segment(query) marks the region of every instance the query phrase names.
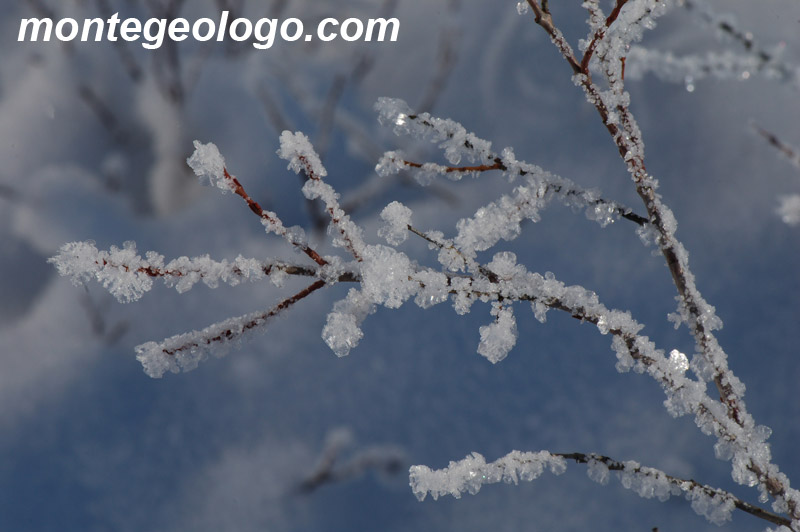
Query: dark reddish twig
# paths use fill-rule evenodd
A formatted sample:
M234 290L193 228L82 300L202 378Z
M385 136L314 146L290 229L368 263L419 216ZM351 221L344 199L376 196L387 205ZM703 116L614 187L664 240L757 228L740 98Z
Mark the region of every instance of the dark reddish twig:
M627 165L635 183L637 192L647 208L649 220L658 231L663 242L660 247L679 295L689 315L693 317L690 326L698 346L715 369L713 380L718 390L720 401L726 406L728 418L739 426L744 426L743 415L747 416L745 407L727 377L727 370L716 365L714 351L718 346L716 338L700 317L700 307L705 304L695 288L692 274L685 268L680 256L679 244L674 238L665 221L660 201L650 181L641 152L628 156L631 147L641 146L641 140L631 133L633 118L627 106L619 105L614 109L619 113L621 128L609 121L609 110L606 106L597 87L589 75L582 75L578 82L594 105ZM536 16L535 20L546 32L576 74L584 74L569 44L554 24L550 13L540 7L537 0L527 0ZM800 508L791 500L786 499L787 487L783 480L770 471L766 471L751 461L747 466L757 477L760 484L774 497L786 501L789 515L800 520Z
M599 41L603 39L606 31L617 18L623 6L626 4L628 0L617 0L615 6L610 14L606 19L604 27L598 29L593 36L592 40L586 50L580 64L581 71L588 76L589 72L589 63Z
M242 334L263 324L266 320L275 316L293 305L326 285L325 280L318 280L304 289L290 297L284 300L274 307L236 328L236 330L228 329L213 337L207 338L203 338L203 344L207 345L232 339L242 335ZM164 349L163 353L169 356L173 356L184 351L189 351L202 346L197 342L190 342L179 347L168 349Z
M234 186L233 191L245 200L250 210L264 220L274 225L279 225L280 221L276 219L248 194L237 178L230 174L225 167L224 172L225 178L229 180ZM328 265L328 262L314 250L305 244L293 243L299 249L320 266Z
M695 490L702 490L708 497L721 496L732 501L737 509L759 518L778 525L789 527L792 524L790 520L744 501L727 491L703 485L692 479L683 479L662 473L669 483L679 487L682 491ZM591 462L601 462L611 471L624 471L628 469L624 463L603 455L578 453L551 453L555 455L581 464L587 464ZM645 470L641 467L635 467L632 472L644 474Z
M600 198L589 202L593 205L605 204L612 208L617 215L623 218L633 222L640 226L643 226L648 223L648 219L632 211L628 208L619 205L613 202ZM445 167L445 173L460 173L481 172L497 170L502 171L508 171L507 167L499 158L495 158L494 164L487 164L475 166L449 166ZM549 183L545 186L557 193L562 193L567 196L575 196L581 193L578 191L569 189L564 191L562 186L557 184ZM403 160L403 164L411 168L423 168L423 164L411 161ZM529 175L527 171L520 169L518 174L521 176Z

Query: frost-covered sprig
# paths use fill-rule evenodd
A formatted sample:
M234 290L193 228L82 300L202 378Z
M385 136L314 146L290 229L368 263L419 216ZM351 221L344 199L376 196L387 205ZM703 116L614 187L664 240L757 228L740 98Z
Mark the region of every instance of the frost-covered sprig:
M168 286L174 287L180 293L184 293L200 282L211 288L217 288L222 282L232 286L245 282L256 282L268 277L277 286L281 286L286 276L320 277L324 275L322 268L277 260L261 260L239 256L232 260L217 261L206 255L191 258L184 256L165 262L164 256L154 251L147 251L144 258L137 253L135 242L127 241L121 249L113 245L109 251L99 250L93 242L75 242L64 244L57 255L49 259L62 276L68 276L77 285L92 280L99 282L119 301L124 303L138 300L153 287L153 279L160 279ZM347 281L353 276L352 272L340 274L340 281Z
M163 255L149 251L144 258L137 254L135 244L129 241L121 249L113 247L108 251L100 251L90 242L75 242L63 246L59 254L51 259L62 275L68 275L77 283L96 279L121 301L135 301L151 288L154 278L161 278L168 284L174 284L179 291L184 291L200 280L213 288L221 282L236 284L244 280L257 280L269 275L280 284L280 279L287 275L318 277L312 284L269 309L222 321L200 330L174 336L161 342L150 342L136 347L137 357L150 377L160 377L167 371L191 370L210 353L221 357L232 343L238 343L253 332L260 330L275 316L326 285L342 281L355 281L359 274L341 266L341 260L334 257L326 259L308 245L301 228L286 228L275 213L267 211L251 198L239 181L227 171L224 159L215 145L195 141L195 153L186 161L203 183L240 196L260 219L268 232L277 234L315 262L315 268L278 261L260 261L238 257L233 263L213 261L206 256L191 259L183 257L165 264ZM309 152L302 152L303 160L309 162L319 174L319 163Z
M800 88L800 70L797 66L784 62L780 56L784 46L779 46L772 48L764 47L759 44L752 32L744 30L739 26L734 17L717 13L704 0L679 0L679 4L695 16L705 25L716 30L714 34L722 40L732 41L740 45L746 55L752 58L756 66L751 72L763 72L771 78L787 83L796 89Z
M771 79L782 79L787 78L788 65L780 69L774 64L765 62L759 56L750 54L739 54L729 51L687 55L679 57L668 51L654 50L639 46L633 46L627 55L625 75L628 80L639 80L649 73L666 82L686 84L688 90L692 90L693 83L708 78L726 80L747 80L756 74ZM796 88L800 88L800 69L796 69L788 81Z
M322 280L318 280L299 292L281 302L272 308L225 320L202 329L174 336L159 342L148 342L136 347L136 357L151 378L160 378L168 371L175 373L194 370L201 361L212 355L219 357L225 356L233 345L238 345L254 333L263 331L266 326L273 318L310 294L324 287L327 283Z
M790 520L743 501L727 491L669 475L658 469L643 466L633 461L622 462L603 455L578 453L552 453L548 451L529 452L514 451L493 462L487 463L482 455L474 453L457 462L452 462L445 468L435 471L424 465L415 465L410 468L409 477L412 490L419 500L424 500L429 494L435 499L443 495L450 495L459 499L463 493L477 494L483 485L502 482L516 484L520 481L532 481L538 479L546 469L557 476L566 471L567 460L587 465L587 473L590 479L603 485L607 484L613 471L624 488L634 491L643 498L657 498L661 501L667 501L670 497L683 495L697 513L706 517L710 522L721 525L730 520L732 512L737 509L777 525L790 526Z
M322 180L328 173L307 137L303 133L284 131L280 138L280 148L277 154L283 159L289 161L289 168L298 173L302 171L308 178L302 190L308 200L321 199L331 220L331 226L339 233L339 239L334 240L334 244L345 248L359 261L363 260L363 255L365 248L360 229L349 217L340 206L338 200L339 196L331 186Z
M459 499L463 493L467 492L474 495L479 492L482 485L503 482L516 484L520 481L532 481L538 478L547 470L556 475L562 474L566 469L566 460L543 450L538 453L513 451L504 457L488 464L482 455L475 453L458 462L451 461L448 467L440 470L432 470L426 466L418 465L410 467L410 484L415 495L421 502L429 493L435 501L440 495L450 495Z
M205 144L195 141L195 153L186 161L200 179L201 183L213 186L225 192L230 191L244 199L251 211L260 217L267 233L273 233L284 238L289 243L305 254L320 266L326 265L327 261L308 245L304 231L299 227L285 227L276 213L263 209L246 191L236 177L229 173L224 160L217 147L212 143Z
M547 171L536 165L517 160L513 149L505 148L498 153L491 150L491 143L469 132L456 122L431 116L427 113L415 114L404 101L397 99L381 98L376 105L382 123L391 125L400 122L404 126L394 128L396 134L407 134L437 143L442 139L461 138L460 151L473 161L482 161L482 164L467 166L443 165L432 163L419 163L407 160L402 152L392 151L386 152L376 167L376 172L382 175L388 175L404 169L412 169L422 184L429 184L433 176L445 176L456 181L467 175L477 175L484 172L498 171L512 180L523 177L529 190L535 190L536 195L547 202L556 197L569 206L583 209L589 218L605 226L619 216L642 226L647 224L647 219L637 214L631 209L617 202L604 199L597 191L584 189L570 180ZM445 149L456 149L447 142Z
M394 131L397 135L408 135L425 139L438 144L440 148L444 150L445 156L450 164L457 165L465 158L470 162L490 165L495 162L490 142L479 138L465 129L461 124L452 120L433 117L428 113L415 113L403 100L383 97L378 99L375 108L379 114L379 122L383 125L392 126Z
M733 460L732 477L739 483L759 487L762 496L771 495L775 500L772 508L792 516L794 529L800 530L800 492L791 488L788 479L773 463L763 435L748 412L743 399L744 387L728 368L727 357L712 331L721 327L721 320L716 316L715 309L705 301L697 287L688 262L688 253L675 235L677 225L674 215L656 192L657 182L647 171L644 159L644 144L637 124L629 108L629 98L624 89L624 61L627 47L616 44L631 42L628 37L641 30L620 27L621 36L615 44L599 43L595 54L608 89L601 88L593 80L586 66L576 58L569 44L555 25L549 11L536 0L528 0L535 16L535 22L544 29L573 70L575 83L582 88L588 101L594 105L613 140L633 179L637 192L646 206L649 220L657 232L656 241L666 261L678 293L679 313L693 334L699 354L692 363L699 377L713 381L719 393L721 405L706 405L707 412L698 412L698 424L704 432L715 435L718 439L717 446L729 450L719 456ZM614 6L625 5L616 21L629 19L654 8L658 0L618 0Z

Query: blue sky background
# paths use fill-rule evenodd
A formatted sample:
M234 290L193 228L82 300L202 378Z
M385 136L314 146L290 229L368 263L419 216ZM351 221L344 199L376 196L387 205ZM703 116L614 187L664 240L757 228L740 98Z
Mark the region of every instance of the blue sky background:
M0 365L0 530L448 531L453 530L716 530L679 498L665 503L642 499L615 483L596 485L577 464L561 477L544 476L532 484L485 486L477 496L418 503L408 486L407 467L415 463L440 468L476 450L491 461L511 451L598 452L727 489L754 503L758 493L731 484L729 464L714 459L713 443L688 420L668 416L659 387L646 376L616 373L609 337L552 310L542 325L523 304L516 308L520 337L509 357L495 366L476 353L480 326L491 322L488 305L476 304L469 315L459 317L448 302L425 311L409 303L397 311L381 308L364 323L364 340L347 358L337 359L319 337L326 315L348 287L329 288L298 304L265 333L224 358L208 360L191 373L150 380L134 357L134 346L269 306L304 286L290 279L282 290L269 284L195 289L183 295L161 285L134 304L119 304L99 286L74 287L45 262L64 242L93 239L101 249L130 240L170 258L208 253L215 259L299 257L264 230L240 200L195 186L184 162L195 139L216 144L249 193L289 223L311 227L297 178L275 154L279 132L265 105L265 94L293 127L324 143L321 110L337 78L347 79L364 56L372 66L361 80L345 83L325 156L330 182L348 201L364 182L375 181L376 152L402 148L421 161L443 161L436 149L395 135L378 125L372 106L379 96L403 97L413 108L425 100L441 71L441 42L452 48L453 63L431 112L460 122L499 149L511 145L518 156L642 211L629 178L605 130L541 29L508 2L398 0L394 13L402 23L398 43L279 44L267 51L187 43L177 46L186 96L180 105L163 96L163 55L128 46L144 76L134 83L110 43L15 43L20 17L32 16L31 3L5 0L0 25ZM646 143L648 168L659 180L664 200L674 209L701 290L726 324L719 336L734 371L748 386L747 403L757 422L771 427L774 461L800 483L797 336L800 258L797 227L786 226L775 212L780 195L800 192L800 175L750 127L752 121L799 146L797 87L756 76L747 81L700 81L694 91L649 77L627 84ZM641 244L632 224L620 221L604 229L557 204L513 242L502 242L494 251L512 250L528 268L595 291L608 307L630 310L660 348L693 353L691 336L665 319L675 308L675 292L662 258ZM427 189L395 179L352 212L370 243L377 243L378 212L394 198L413 208L415 225L453 235L456 222L511 188L498 175ZM729 13L766 48L783 44L783 59L797 65L800 9L790 0L754 3L736 0L708 4ZM371 449L404 456L399 474L367 472L306 494L300 490L335 435L350 434L337 464ZM642 44L682 54L739 48L677 7ZM328 16L379 17L385 5L351 0L324 4L300 0L283 12L310 22ZM584 34L585 13L576 6L552 5L555 18L574 45ZM52 2L58 16L96 16L94 2ZM424 264L436 259L422 242L409 240L401 249ZM766 525L737 513L722 530L763 530ZM216 3L202 1L181 11L189 18L219 15ZM280 2L245 2L245 16L258 19ZM146 18L141 2L109 2L116 11ZM87 94L109 111L115 128L104 127Z

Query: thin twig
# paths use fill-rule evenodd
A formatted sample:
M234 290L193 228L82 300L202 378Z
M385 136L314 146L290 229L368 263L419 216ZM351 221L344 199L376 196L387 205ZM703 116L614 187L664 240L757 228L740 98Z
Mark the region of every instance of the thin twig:
M199 341L190 342L174 348L163 349L163 353L169 356L173 356L181 352L193 350L208 345L239 337L244 333L260 326L268 319L275 316L316 291L324 287L327 283L323 280L318 280L304 289L290 297L282 301L277 305L269 310L262 313L243 324L239 324L235 329L228 329L213 337L207 338L202 338L202 343Z
M665 219L666 209L656 193L645 166L641 139L637 137L634 117L626 105L618 104L615 109L620 126L609 120L610 115L599 90L588 75L583 75L578 82L594 105L614 141L634 180L637 192L646 206L650 222L659 232L659 245L683 305L691 318L689 326L704 357L714 370L713 380L717 388L720 400L726 407L728 418L741 428L745 428L746 420L751 418L729 378L731 372L725 366L725 361L716 355L720 348L715 336L702 319L701 308L709 308L694 284L694 278L688 268L682 246L674 236ZM747 468L756 475L760 484L775 498L786 502L789 515L800 521L800 507L792 500L786 498L787 490L784 480L773 471L763 469L750 460ZM553 23L552 17L538 6L538 0L528 0L536 16L536 22L550 35L553 42L576 74L583 74L570 46ZM725 427L723 421L713 416L719 430L730 439L736 439ZM613 82L617 85L617 91L622 91L621 80Z
M620 217L633 222L640 226L645 226L648 222L647 218L637 214L630 209L619 205L615 202L599 198L588 203L592 205L604 205L609 207ZM498 156L493 164L488 164L472 166L445 166L445 173L467 173L491 171L495 170L504 171L508 171L507 167ZM545 186L545 192L551 190L556 193L562 193L566 196L577 196L583 192L575 189L569 189L565 190L560 184L548 183ZM413 168L424 168L423 164L411 161L403 160L403 165ZM520 167L519 175L524 176L530 173Z
M251 198L237 178L230 174L226 168L224 172L225 177L234 185L234 192L245 200L250 210L262 219L271 224L277 224L280 222L275 219L271 213L263 209L260 204ZM296 247L320 266L323 266L329 263L324 258L306 244L297 243L293 243Z
M759 518L778 525L789 527L792 524L790 520L744 501L727 491L701 484L692 479L683 479L662 473L669 483L678 487L684 492L701 490L710 497L719 496L732 501L737 509ZM602 462L610 471L623 471L628 470L626 464L603 455L578 453L551 453L555 455L582 464L587 464L591 462ZM636 473L645 472L640 466L632 470Z

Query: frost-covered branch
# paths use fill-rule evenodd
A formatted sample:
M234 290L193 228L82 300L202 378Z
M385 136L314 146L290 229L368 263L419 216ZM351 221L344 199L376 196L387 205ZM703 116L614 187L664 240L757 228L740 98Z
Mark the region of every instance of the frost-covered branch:
M696 0L682 0L677 3L696 16L705 26L715 29L714 34L723 41L731 41L739 45L743 51L708 52L704 54L693 54L677 57L672 53L633 45L627 55L627 71L628 79L639 79L647 73L651 73L663 81L685 83L688 89L692 90L694 82L706 78L733 80L747 80L756 75L788 84L795 89L800 88L800 68L786 62L781 58L785 46L784 42L770 49L759 44L752 33L739 27L733 17L717 14L705 2Z
M232 192L244 199L251 211L260 217L267 232L277 234L305 254L320 266L326 265L327 261L308 245L304 231L298 227L286 228L276 213L263 209L246 191L237 178L230 174L225 166L225 162L217 147L212 143L204 144L194 141L195 151L187 162L203 184L217 188L224 193Z
M293 305L326 285L325 281L319 280L268 310L251 313L214 324L200 330L174 336L159 342L148 342L136 347L136 358L142 363L144 370L150 377L159 378L168 371L175 373L195 369L200 362L211 354L217 357L226 355L232 344L239 344L254 332L262 331L273 318Z
M322 200L331 219L331 223L341 238L334 240L334 244L346 248L356 260L362 261L365 247L361 234L361 229L352 222L349 217L341 208L338 201L338 195L333 188L321 179L328 174L319 157L306 136L299 132L293 133L285 130L280 137L281 146L278 152L279 156L289 162L289 166L295 173L304 172L308 179L302 189L307 199L311 200L318 199Z
M758 485L764 494L768 493L774 497L776 511L785 512L794 518L793 526L800 531L800 493L790 487L788 479L773 463L763 434L747 411L743 399L744 387L727 366L727 356L719 345L712 330L721 328L721 321L699 292L688 262L688 253L675 235L677 223L673 214L656 192L657 182L647 171L644 158L644 144L636 121L629 107L629 94L624 90L623 59L631 42L640 39L644 28L653 27L652 18L663 13L666 2L655 0L630 1L598 42L596 55L607 90L598 86L589 73L575 68L575 57L571 47L557 29L549 13L544 18L536 0L527 0L534 9L536 21L549 35L575 74L573 79L583 90L588 101L595 107L612 138L632 177L638 193L647 208L649 221L657 230L656 242L665 258L679 295L679 315L693 333L701 357L694 361L695 372L702 378L712 380L717 388L725 412L710 409L706 415L698 416L698 424L704 432L714 434L718 439L717 445L726 449L722 457L733 459L733 479L742 484Z
M70 277L76 285L92 280L99 282L121 302L135 301L152 288L153 279L160 279L168 286L174 287L180 294L189 290L199 281L211 288L217 288L221 282L233 286L246 282L257 282L269 277L273 284L280 287L287 276L320 277L324 275L322 268L276 260L260 260L239 256L232 261L216 261L207 255L191 258L183 256L165 263L164 256L149 250L143 259L137 252L135 242L128 241L120 249L113 245L109 251L98 250L93 242L74 242L63 245L58 254L48 261L55 265L61 275ZM353 272L340 274L338 281L345 282L352 280Z
M410 484L415 495L422 501L429 493L435 501L440 495L451 495L458 499L465 491L473 495L478 493L482 485L503 482L516 484L520 481L533 481L547 470L556 475L562 474L566 469L566 459L545 451L524 453L519 451L514 451L494 462L487 463L482 455L475 453L458 462L451 461L447 468L439 470L432 470L425 466L417 465L410 467Z
M382 175L389 175L405 168L415 169L417 180L423 184L430 184L435 176L445 176L453 180L458 180L465 176L498 170L512 182L521 177L528 183L528 187L536 190L535 194L546 202L555 197L567 205L585 210L587 217L603 225L613 222L616 217L624 218L641 226L647 225L647 219L624 205L602 198L597 191L584 189L572 181L547 171L536 165L517 160L512 148L505 148L499 153L492 151L491 142L478 137L453 120L434 117L427 113L414 113L404 101L398 99L380 98L376 105L381 123L392 126L397 135L407 135L428 140L442 148L451 165L442 165L434 163L419 163L407 160L402 152L392 151L385 153L375 170ZM465 166L457 166L463 158L477 164Z
M482 455L475 453L458 462L452 462L444 469L432 470L426 466L416 465L410 468L410 483L415 496L423 501L429 493L435 500L442 495L451 495L459 499L463 493L477 494L482 485L502 482L516 484L520 481L534 481L547 469L558 476L566 470L567 459L588 466L587 473L590 479L604 485L608 483L611 472L615 472L621 484L644 498L657 498L663 502L674 496L683 495L697 513L706 517L710 522L721 525L730 520L733 510L737 509L772 523L788 527L792 523L785 518L744 501L727 491L669 475L658 469L643 466L635 461L618 461L606 456L580 453L551 453L547 451L531 452L514 451L493 462L487 463Z
M652 74L662 81L676 83L685 83L688 90L692 90L693 83L707 78L725 80L747 80L757 73L771 80L778 77L776 67L770 63L764 63L756 56L748 54L739 54L728 51L678 56L668 51L654 50L634 45L627 54L626 75L628 80L640 80L647 74ZM796 72L795 78L800 78ZM797 80L793 83L797 87Z
M618 370L649 374L664 390L666 410L674 417L691 414L702 432L716 436L715 454L732 463L734 481L759 488L764 502L769 494L775 499L773 510L791 517L786 519L745 504L728 493L633 464L595 455L515 452L489 465L477 453L439 472L415 465L410 478L417 497L476 492L483 483L536 479L545 469L560 473L568 459L589 464L590 477L604 483L610 471L618 471L623 484L643 495L663 498L682 493L713 522L726 521L735 507L800 531L800 495L771 460L768 428L757 425L744 404L744 384L728 369L727 358L713 333L723 325L697 288L685 248L676 237L677 221L657 191L658 184L645 165L645 145L625 89L626 60L633 58L627 74L634 75L636 48L630 48L667 8L668 0L616 0L607 16L597 0L583 2L589 14L587 37L579 43L577 55L554 21L546 1L525 0L571 69L573 80L595 108L625 164L646 210L646 216L533 164L517 160L511 147L495 152L490 144L454 121L412 111L402 100L381 98L376 106L380 122L400 134L425 139L442 148L447 164L413 162L399 151L386 152L375 167L381 177L408 170L424 185L441 176L456 180L497 171L515 185L512 191L499 195L456 223L453 233L414 226L412 209L392 201L379 215L384 224L376 233L385 243L373 243L344 209L318 153L304 133L282 131L278 154L303 180L302 192L308 201L320 200L329 219L330 256L323 256L310 246L301 227L286 227L276 213L262 209L227 168L216 146L195 141L195 152L187 161L202 183L238 195L259 218L267 233L278 235L312 261L312 265L267 259L213 260L207 256L167 261L155 251L140 257L133 242L101 252L91 241L66 244L51 262L75 283L97 280L122 302L137 300L159 279L183 293L200 281L211 287L270 279L278 287L288 275L310 278L311 284L267 309L218 322L205 328L136 347L137 357L150 377L192 369L210 355L220 356L305 298L327 286L351 282L345 297L334 304L321 333L324 341L338 357L348 355L363 337L362 322L380 306L393 310L411 301L423 309L449 301L457 314L466 314L478 302L487 306L490 322L478 329L477 352L493 364L503 361L517 342L520 309L529 305L535 318L544 323L548 310L557 310L610 336ZM609 308L588 288L564 285L554 274L529 271L512 252L495 252L488 263L480 255L520 236L524 221L537 221L552 198L580 210L603 227L621 217L639 225L638 233L655 241L665 260L677 290L678 311L670 320L686 324L696 342L696 355L691 359L677 349L667 352L641 333L645 327L627 312ZM339 448L329 451L301 489L309 490L368 467L397 464L383 455L367 456L341 469L334 468ZM410 233L424 239L435 256L434 267L415 261L400 248ZM720 399L707 394L707 382L714 382ZM335 117L325 118L327 135Z
M796 66L785 63L780 56L783 49L783 44L772 49L766 48L759 44L752 33L739 27L733 17L717 14L704 0L679 0L679 5L683 6L686 10L694 14L706 25L716 30L715 34L719 37L731 40L740 45L747 55L751 57L755 62L754 72L766 72L770 77L790 84L795 88L800 88L800 70Z

